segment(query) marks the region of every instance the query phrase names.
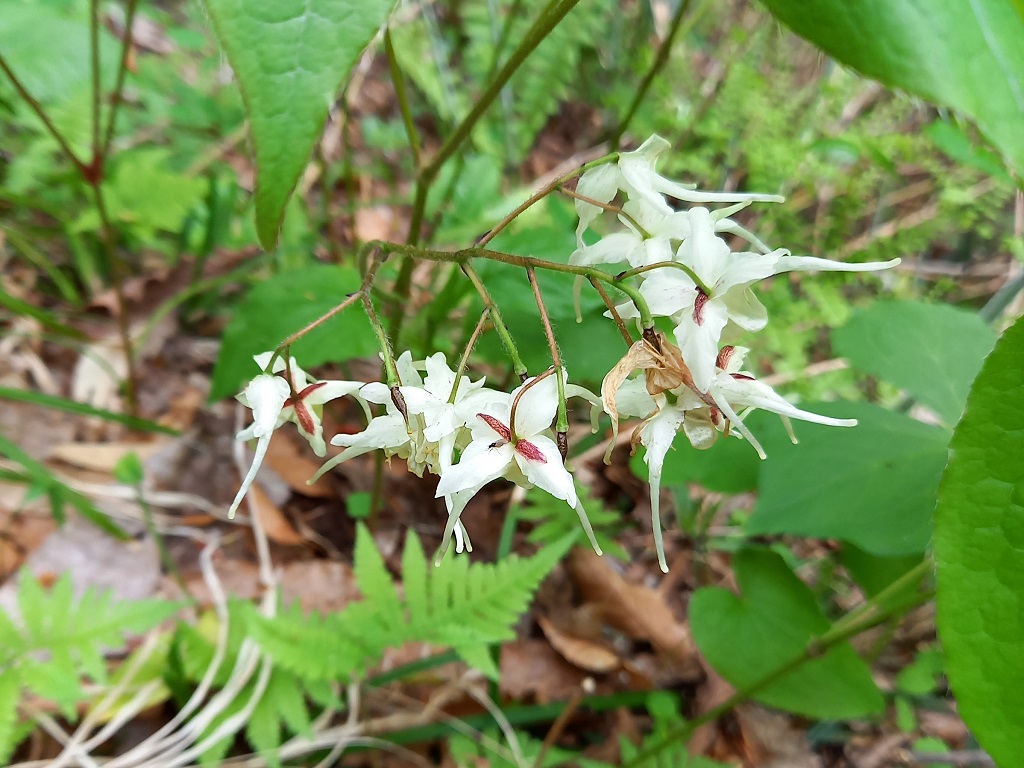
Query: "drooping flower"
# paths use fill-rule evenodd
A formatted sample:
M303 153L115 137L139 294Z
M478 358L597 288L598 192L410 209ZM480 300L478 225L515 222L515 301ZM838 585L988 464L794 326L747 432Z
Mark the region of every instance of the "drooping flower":
M674 259L688 269L663 268L646 273L640 291L655 316L671 317L676 325L675 336L698 389L705 393L714 377L715 361L723 330L730 322L747 331L761 330L767 324L767 311L751 290L752 284L768 277L792 271L837 271L860 272L884 270L899 264L899 259L883 262L849 263L811 257L792 256L788 250L778 249L766 254L751 252L732 252L726 242L717 235L711 212L698 206L689 211L692 228L691 236L680 244ZM629 303L620 308L623 316L636 316L636 309Z
M526 487L537 486L565 502L575 510L596 552L600 550L576 491L572 475L566 470L556 443L548 435L558 406L557 381L553 376L528 380L512 392L507 402L496 403L486 410L479 412L472 428L472 440L464 449L458 463L446 470L441 476L436 492L436 497L451 496L453 501L439 555L443 556L453 530L468 501L490 481L503 477Z
M603 204L609 203L621 191L632 201L640 202L663 214L671 214L673 210L664 195L692 204L760 202L783 202L782 196L771 194L720 192L703 192L694 187L667 179L656 172L655 167L659 155L671 145L659 135L652 135L637 150L619 153L617 162L598 166L589 170L581 176L576 190L579 195ZM576 210L580 220L577 232L578 241L582 247L582 232L601 214L602 208L584 200L576 199Z
M322 432L321 412L323 404L331 400L355 393L363 386L363 382L315 380L298 365L294 358L275 357L270 371L257 375L235 399L253 411L253 424L236 434L236 439L242 441L257 440L253 461L228 511L228 517L232 518L252 483L265 457L273 432L287 422L292 421L319 457L327 454ZM254 356L255 363L265 371L274 356L273 351ZM290 379L277 375L290 372Z

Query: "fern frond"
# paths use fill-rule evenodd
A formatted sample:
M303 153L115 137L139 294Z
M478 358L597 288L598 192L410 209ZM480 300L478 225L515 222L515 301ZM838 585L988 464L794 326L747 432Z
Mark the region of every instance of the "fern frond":
M75 704L81 699L80 680L82 673L99 683L107 680L103 650L121 646L124 633L146 631L170 616L179 608L178 604L166 601L151 600L130 602L115 602L109 592L101 593L89 589L76 601L70 576L65 573L47 593L31 573L26 571L20 576L17 601L20 618L0 616L0 677L14 679L41 697L55 701L68 716L73 715Z
M253 611L249 615L251 635L274 660L276 665L308 681L344 680L365 670L380 658L385 649L416 641L453 647L469 662L494 674L493 663L479 651L489 645L515 637L512 628L542 580L572 545L570 537L528 558L511 557L496 564L472 563L465 557L449 557L437 567L430 567L416 533L408 533L402 559L404 595L401 599L369 532L361 526L357 534L355 572L365 599L329 617L303 617L297 605L275 618L261 617Z

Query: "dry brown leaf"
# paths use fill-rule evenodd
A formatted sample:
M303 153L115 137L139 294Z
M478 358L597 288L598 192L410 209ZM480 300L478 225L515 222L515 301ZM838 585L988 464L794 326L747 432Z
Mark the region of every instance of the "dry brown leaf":
M603 674L611 672L620 667L620 660L615 652L595 641L566 633L555 626L546 617L540 616L537 620L542 630L554 649L568 661L576 666L591 672Z
M144 462L161 448L167 442L162 440L143 443L137 442L86 442L64 443L53 446L50 450L49 459L62 461L77 468L110 474L118 462L128 454L135 453Z
M657 590L628 582L602 558L589 549L578 547L571 554L569 562L571 574L587 601L594 603L603 620L634 638L648 641L662 654L680 663L697 664L696 651L687 627L677 619L663 597Z
M271 501L270 497L257 484L253 484L247 495L247 500L251 514L259 517L261 523L268 538L275 543L294 546L306 544L308 540L298 532L281 509Z
M0 581L4 580L20 567L27 557L38 548L57 527L53 517L47 512L34 514L10 512L2 500L3 494L0 490ZM21 496L25 494L25 488L19 485L15 492Z
M523 640L502 645L500 664L500 688L503 696L515 700L534 697L539 704L567 699L580 689L587 677L587 673L571 665L554 650L548 642L541 640Z
M307 482L320 468L319 463L302 454L296 443L284 435L280 435L270 442L265 461L293 491L308 497L319 498L333 498L337 495L332 488L330 480L326 477L322 477L315 483L308 486Z

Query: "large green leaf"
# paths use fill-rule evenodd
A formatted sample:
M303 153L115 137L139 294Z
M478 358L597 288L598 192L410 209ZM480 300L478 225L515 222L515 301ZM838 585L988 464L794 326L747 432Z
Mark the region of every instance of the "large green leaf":
M362 52L385 21L395 0L206 0L217 33L240 84L247 111L256 160L256 220L260 242L269 250L276 242L284 208L318 138L335 94Z
M699 589L690 602L690 618L694 639L704 656L719 673L738 688L754 685L771 673L800 658L811 642L825 634L831 627L810 589L793 574L778 554L762 550L744 550L734 557L733 566L741 596L719 587ZM815 718L842 719L864 716L882 711L885 702L872 679L870 670L847 643L835 646L824 655L801 664L798 668L758 691L754 697L763 703Z
M782 533L813 537L842 539L876 555L901 555L922 552L929 541L936 489L945 463L949 432L867 403L810 405L809 410L835 417L857 417L859 425L849 429L807 424L796 424L800 445L766 444L768 457L761 467L759 500L746 529L753 534Z
M885 84L966 113L1004 154L1009 164L1019 174L1024 173L1024 48L1024 21L1009 0L912 0L763 0L778 19L840 61Z
M935 553L938 575L938 629L947 657L947 672L962 715L981 744L1001 766L1020 766L1024 736L1024 655L1021 651L1024 640L1024 398L1024 321L1019 320L1004 335L985 364L971 392L964 417L956 429L950 448L950 460L941 484L935 518Z
M977 314L947 305L907 301L903 302L877 302L853 315L847 323L832 333L833 345L838 353L847 358L855 368L879 377L904 389L913 397L932 409L951 427L961 415L970 385L995 342L995 333Z
M221 350L213 373L210 400L216 400L234 393L259 372L252 359L253 355L273 349L285 338L335 307L360 286L361 280L356 270L325 265L278 274L254 287L238 306L223 336ZM372 355L378 350L372 331L360 308L353 306L318 327L292 345L292 354L302 366L307 368L327 362L339 362L352 358Z

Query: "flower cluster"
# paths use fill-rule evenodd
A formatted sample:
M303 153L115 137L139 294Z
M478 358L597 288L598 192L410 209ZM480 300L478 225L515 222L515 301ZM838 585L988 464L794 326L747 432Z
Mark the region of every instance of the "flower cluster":
M668 318L674 327L675 345L650 327L605 380L602 389L605 408L615 422L619 415L644 418L635 436L644 447L649 471L653 524L659 564L667 570L661 538L659 503L661 474L665 456L677 432L681 430L696 448L708 448L720 434L739 433L764 458L764 450L743 423L744 414L759 407L779 414L787 424L790 417L835 426L854 426L856 421L826 418L794 407L751 374L740 370L746 350L723 342L743 331L760 331L767 323L767 312L751 289L753 283L789 271L876 271L894 266L900 262L854 264L790 254L788 249L771 249L729 217L752 202L780 202L775 195L702 192L663 177L655 171L656 158L669 144L655 135L634 152L621 153L616 164L598 166L582 176L577 187L578 247L570 259L573 264L627 263L640 281L639 292L651 316ZM591 245L584 244L583 234L605 207L615 199L621 199L619 218L625 227ZM746 242L752 251L733 251L722 235L732 235ZM616 308L621 318L641 317L637 305L628 303ZM674 210L668 197L693 205L685 210ZM730 205L714 211L705 206L718 203ZM628 378L637 369L642 376Z
M308 376L290 359L291 379L275 375L286 371L286 362L278 357L270 371L257 376L237 398L253 410L254 424L236 436L241 440L258 439L254 461L231 508L232 515L252 482L263 458L273 430L289 421L294 421L320 457L326 454L319 417L310 407L344 395L353 395L362 403L383 406L384 412L371 418L362 433L336 435L330 442L344 450L325 463L311 482L344 461L376 449L405 460L409 469L420 477L426 471L440 477L435 496L444 498L448 516L438 560L443 556L454 534L457 551L472 550L460 517L470 499L490 481L503 477L527 488L538 486L575 509L596 550L600 551L570 475L550 430L558 408L558 375L567 396L583 397L600 409L602 401L585 389L566 383L564 370L530 378L509 393L484 387L484 380L472 381L449 367L443 353L437 353L416 364L407 351L395 361L400 383L392 387L378 382L311 382ZM262 369L270 363L271 352L255 357Z
M233 514L256 475L273 431L291 420L319 456L327 454L318 410L329 400L351 394L367 409L368 426L358 434L339 434L330 441L343 450L325 464L316 477L348 459L377 449L404 460L412 473L438 475L436 496L445 500L447 519L439 559L454 535L458 552L471 547L459 518L470 499L490 481L503 477L523 487L540 487L576 511L594 547L600 552L569 472L551 426L567 397L582 397L609 415L616 433L620 417L642 419L631 440L643 446L648 464L653 528L659 564L667 572L660 522L660 484L665 457L679 431L697 448L708 448L721 436L741 436L764 458L763 448L743 422L750 410L763 409L779 414L793 438L789 418L836 426L855 426L855 420L827 418L793 406L741 366L747 350L731 343L740 333L764 329L768 314L751 288L758 281L790 271L876 271L900 262L854 264L796 255L784 249L772 249L729 217L753 202L780 202L777 195L700 191L661 176L654 167L668 143L655 135L634 152L624 152L582 174L575 195L579 223L572 265L623 264L628 269L612 281L633 299L608 311L617 320L639 318L641 337L603 380L601 398L568 382L564 368L553 367L509 392L494 390L464 376L465 360L453 371L441 352L415 363L408 351L389 363L389 383L314 380L290 358L268 353L255 357L261 371L237 398L253 410L254 424L237 435L242 440L256 439L255 458L229 511ZM588 244L583 237L605 210L614 211L624 228ZM654 317L672 326L673 341L655 328ZM745 243L750 250L733 251L726 235ZM689 204L679 211L670 200Z

